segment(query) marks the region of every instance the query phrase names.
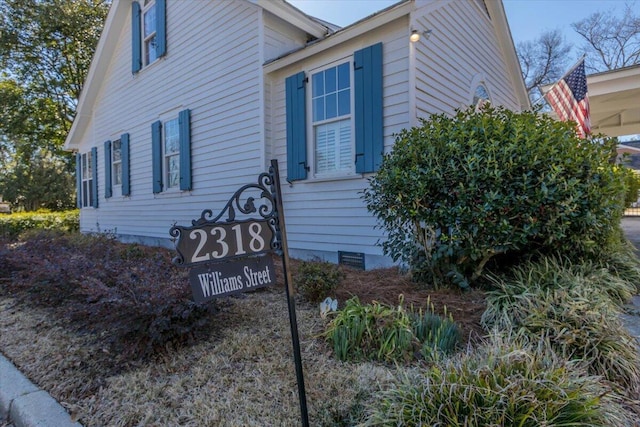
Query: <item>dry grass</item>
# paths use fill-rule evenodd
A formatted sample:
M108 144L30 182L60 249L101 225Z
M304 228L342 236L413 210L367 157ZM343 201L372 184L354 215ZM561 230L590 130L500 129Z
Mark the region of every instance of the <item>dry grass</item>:
M115 374L110 367L93 362L102 359L91 357L101 351L89 337L70 332L44 310L18 306L13 298L1 298L0 310L4 314L0 319L0 349L31 379L54 396L85 426L179 425L278 426L299 424L299 410L286 303L282 289L274 289L233 299L233 303L214 321L222 323L219 334L193 346L162 353L148 361ZM326 345L316 338L322 320L312 308L300 308L298 314L309 414L314 425L345 425L354 405L361 405L367 391L375 390L391 380L395 374L394 370L380 365L363 364L353 365L339 362L332 358Z
M77 291L78 283L110 286L105 298L113 301L116 283L129 266L116 266L111 256L102 274L98 247L81 247L81 252L55 248L38 248L41 258L30 258L28 253L0 243L0 351L36 384L47 391L67 408L74 418L86 426L195 426L210 425L233 426L287 426L301 424L286 300L283 284L219 301L194 343L182 342L139 356L118 353L119 346L113 344L114 334L101 318L91 317L97 297ZM320 336L325 324L316 306L297 300L297 313L310 422L314 426L334 426L355 425L359 420L366 402L378 391L386 388L408 368L366 363L344 363L335 359L330 348ZM424 308L428 298L440 312L445 305L462 327L467 337L478 335L480 317L485 307L484 294L478 291L464 294L454 291L429 292L418 289L394 268L367 272L346 270L346 278L335 293L341 303L355 294L364 302L375 300L391 304L397 303L399 294L404 294L406 304ZM182 282L181 275L169 271L165 274L150 265L136 270L136 280L173 289ZM165 250L145 248L143 260L170 259ZM73 284L56 279L56 266L64 265L66 277L74 278ZM129 254L129 249L118 246L107 250ZM20 280L11 280L10 270L18 273ZM59 295L45 290L49 287L61 290ZM127 312L117 320L126 324ZM168 283L156 282L166 275ZM182 285L188 292L188 284L185 279ZM78 313L88 313L79 320Z

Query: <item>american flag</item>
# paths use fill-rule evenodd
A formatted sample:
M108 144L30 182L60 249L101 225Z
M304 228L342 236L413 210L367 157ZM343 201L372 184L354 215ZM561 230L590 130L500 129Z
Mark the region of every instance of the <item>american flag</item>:
M589 108L589 102L587 92L584 58L550 89L545 96L551 106L557 114L561 121L575 121L577 124L577 132L582 139L591 132Z

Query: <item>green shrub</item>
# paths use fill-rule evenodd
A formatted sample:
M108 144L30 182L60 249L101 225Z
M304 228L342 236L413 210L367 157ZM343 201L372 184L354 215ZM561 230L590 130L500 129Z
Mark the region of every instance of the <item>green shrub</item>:
M380 170L370 181L370 187L363 193L366 204L388 235L382 246L386 254L409 265L418 281L435 283L452 282L465 287L480 277L487 263L499 255L513 257L537 252L597 257L605 249L623 214L625 185L621 168L609 163L616 141L580 140L572 124L557 121L535 112L516 113L500 108L488 108L481 111L471 109L459 112L453 117L434 115L419 126L399 132L392 152L385 157Z
M426 312L420 311L416 313L404 309L401 301L398 306L392 307L375 302L371 304L362 305L356 296L347 301L344 307L329 324L325 333L326 339L332 343L336 357L341 360L376 360L388 362L412 360L418 351L427 360L437 359L441 354L449 353L455 349L460 340L460 329L451 318L441 318L433 313L433 308L429 307Z
M79 230L79 210L69 210L71 211L55 212L41 211L20 213L16 213L0 216L0 236L11 238L15 238L22 233L29 230L55 230L69 232Z
M545 344L534 347L521 344L511 338L494 337L487 345L458 357L450 358L415 375L407 375L403 382L396 387L383 392L368 407L368 417L364 426L448 426L452 427L511 426L620 426L631 425L632 417L618 402L619 398L600 382L598 377L589 376L579 365L565 361L551 352L544 351Z
M628 297L633 289L629 284L615 277L602 268L596 268L589 264L572 266L554 259L546 259L538 263L530 263L515 269L510 278L493 278L495 289L487 293L487 309L482 317L485 328L498 328L502 330L511 330L532 340L547 338L554 351L566 358L585 364L591 374L601 376L616 385L617 389L626 391L632 394L640 391L640 356L637 351L637 342L620 322L620 303Z
M638 202L639 197L640 185L640 173L632 169L626 167L622 167L625 179L626 188L625 199L625 206L628 207L632 206L632 204Z
M294 281L296 288L306 300L313 303L317 303L323 300L328 296L332 295L335 290L345 276L344 272L337 265L324 261L314 260L316 261L303 261L298 268Z

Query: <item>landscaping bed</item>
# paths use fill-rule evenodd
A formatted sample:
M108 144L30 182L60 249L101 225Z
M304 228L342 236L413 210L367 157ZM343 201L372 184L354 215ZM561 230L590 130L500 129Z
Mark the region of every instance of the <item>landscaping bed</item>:
M37 384L63 404L76 420L87 426L116 425L299 425L298 400L282 271L277 271L279 285L250 293L219 299L203 306L192 304L186 269L175 268L170 261L174 253L165 249L121 244L112 239L42 231L17 241L5 241L0 248L0 351ZM333 356L332 348L321 335L329 319L321 318L318 306L297 298L297 312L311 425L354 425L362 415L366 403L377 392L421 363L417 361L403 367L375 362L342 363ZM449 313L461 328L465 346L483 335L480 318L486 306L482 291L426 290L417 288L410 278L395 269L364 271L344 269L345 276L333 295L341 304L356 295L363 304L375 301L395 306L402 294L405 307L424 308L431 303L437 313ZM294 274L300 263L294 262Z

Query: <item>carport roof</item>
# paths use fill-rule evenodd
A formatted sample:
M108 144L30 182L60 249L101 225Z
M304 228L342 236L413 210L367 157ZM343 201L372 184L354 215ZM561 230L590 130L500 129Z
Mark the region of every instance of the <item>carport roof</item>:
M618 136L634 134L640 134L640 64L632 66L587 76L587 82L590 110L592 132L601 133L611 136Z

